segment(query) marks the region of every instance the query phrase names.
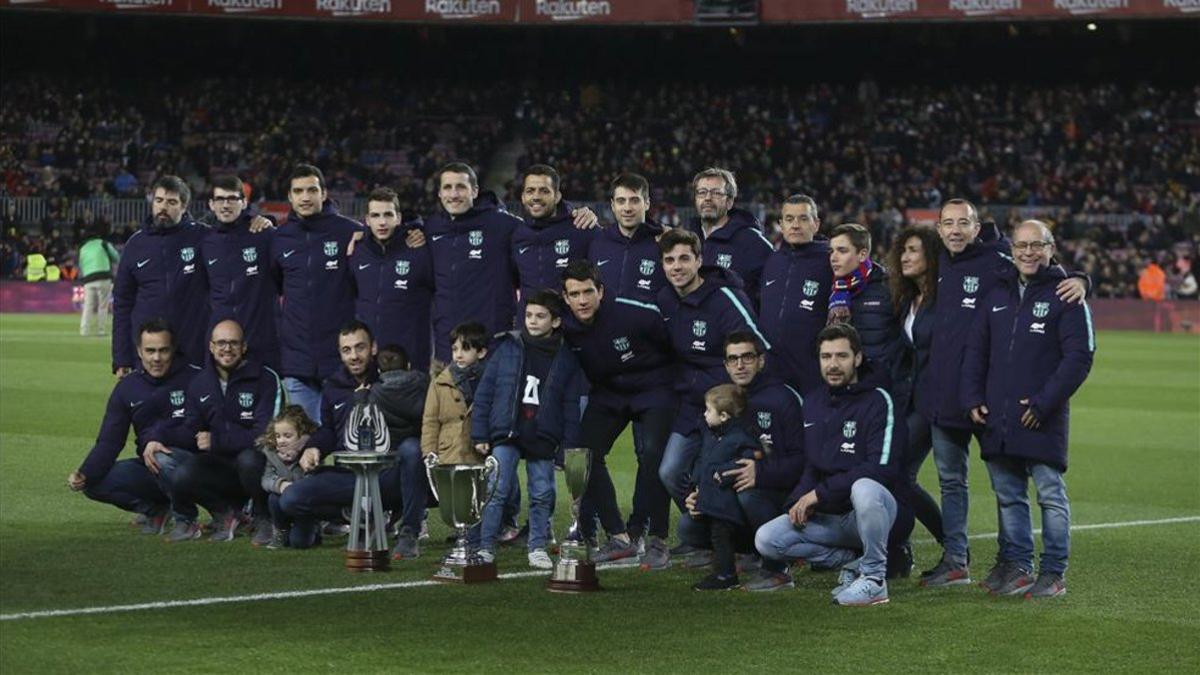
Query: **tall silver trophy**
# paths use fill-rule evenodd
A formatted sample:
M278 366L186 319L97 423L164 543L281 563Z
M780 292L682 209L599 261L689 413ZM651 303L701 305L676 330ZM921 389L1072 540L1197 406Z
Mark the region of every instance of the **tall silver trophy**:
M494 495L495 483L493 479L498 468L498 461L489 455L482 465L451 464L439 465L437 455L432 453L425 458L428 479L435 498L439 500L439 510L443 521L456 532L455 544L443 559L439 568L432 578L437 581L467 583L493 581L498 577L495 562L486 562L468 545L468 530L482 520L484 508Z
M560 556L547 583L547 587L549 591L573 593L596 591L600 589L596 572L596 567L591 558L591 551L586 541L565 541L560 548ZM571 506L573 521L571 532L580 532L579 516L582 497L587 487L590 477L592 450L588 448L570 448L564 450L564 474L572 502Z

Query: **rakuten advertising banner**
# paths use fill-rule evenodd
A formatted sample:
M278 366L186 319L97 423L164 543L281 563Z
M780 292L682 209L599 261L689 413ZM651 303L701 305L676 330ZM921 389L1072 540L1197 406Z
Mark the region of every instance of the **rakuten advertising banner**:
M763 23L782 22L833 22L879 20L960 20L998 18L1039 19L1060 19L1076 17L1148 17L1166 18L1192 15L1200 17L1200 0L761 0L761 18Z
M690 23L694 16L693 2L689 0L522 0L520 4L518 23L551 23L560 24L583 23Z

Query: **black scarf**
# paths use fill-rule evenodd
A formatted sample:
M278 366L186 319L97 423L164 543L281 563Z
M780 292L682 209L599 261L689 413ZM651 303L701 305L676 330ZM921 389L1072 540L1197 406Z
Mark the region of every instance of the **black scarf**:
M449 366L451 377L455 385L463 395L465 403L469 407L473 400L475 387L479 381L483 370L484 364L483 360L478 360L474 363L465 367L460 367L452 362Z

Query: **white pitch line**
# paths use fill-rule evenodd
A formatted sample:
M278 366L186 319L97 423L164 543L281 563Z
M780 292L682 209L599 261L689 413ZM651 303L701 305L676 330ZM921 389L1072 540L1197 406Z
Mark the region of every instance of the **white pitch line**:
M233 596L222 596L181 600L160 601L135 604L21 612L0 615L0 621L10 621L152 610L298 598L353 593L361 593L441 585L441 582L430 580L412 581L317 589L275 592ZM1200 522L1200 515L1152 520L1141 520L1101 523L1072 526L1072 532L1094 530ZM499 574L499 579L513 579L548 576L546 571L528 571ZM602 570L638 569L635 564L602 564L596 566ZM995 532L971 535L969 539L979 539L995 537Z

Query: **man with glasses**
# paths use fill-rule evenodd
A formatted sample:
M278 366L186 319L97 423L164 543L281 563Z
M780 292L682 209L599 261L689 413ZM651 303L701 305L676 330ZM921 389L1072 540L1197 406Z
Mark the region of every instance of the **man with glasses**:
M711 167L696 174L692 182L697 216L689 223L689 229L701 237L704 244L704 264L733 270L739 275L756 309L758 305L759 281L765 264L774 247L762 232L762 226L750 212L733 206L737 193L737 184L733 173L723 168Z
M155 318L164 318L170 326L179 358L183 363L200 364L204 361L204 344L209 320L208 285L202 262L202 243L207 228L195 222L187 213L191 192L184 180L175 176L165 175L155 180L151 187L151 214L127 242L119 262L113 288L114 316L112 343L112 371L122 378L136 365L137 330L143 324Z
M230 318L244 328L249 355L257 361L277 369L279 365L278 320L278 290L269 269L269 256L273 232L271 220L247 208L244 185L238 177L230 175L214 178L209 207L215 217L216 225L207 231L203 240L204 261L209 283L212 319L214 323Z
M176 521L167 541L182 542L201 537L197 504L204 506L213 516L212 541L229 541L234 538L245 501L251 498L254 529L253 546L269 544L272 529L267 506L267 496L260 485L266 457L258 450L256 441L283 404L283 389L278 375L274 370L246 357L246 344L241 326L234 320L223 320L213 328L209 345L211 357L207 365L189 384L186 394L186 409L182 424L165 425L147 436L165 448L154 460L172 476L172 506ZM154 454L149 445L145 453Z
M732 483L746 523L736 542L738 550L749 555L741 557L742 572L758 564L753 545L754 535L758 528L783 513L788 491L800 480L804 465L804 438L803 399L797 391L766 369L766 353L760 340L751 332L735 331L726 336L724 344L724 365L731 381L746 394L747 406L744 415L745 427L756 434L764 454L761 459L738 459L738 468L722 472L722 480ZM764 559L756 575L743 586L750 591L768 591L794 586L785 561ZM707 549L711 540L707 525L685 513L681 517L679 529L681 539L700 549ZM692 555L689 565L697 565L711 557L711 550ZM701 481L712 477L696 477Z
M592 387L581 423L581 441L593 451L590 479L581 504L581 536L590 540L594 535L596 513L609 538L596 557L596 561L613 561L637 556L641 537L650 524L640 563L644 569L662 569L669 565L668 537L670 498L658 476L662 454L679 405L671 385L675 364L660 311L656 305L618 296L608 297L597 267L586 260L572 260L563 273L562 293L571 313L563 320L563 336L581 365ZM633 425L638 466L633 497L633 509L627 524L622 522L613 484L606 463L606 456L627 425Z
M988 313L979 315L967 346L962 375L962 399L974 422L982 426L981 453L989 471L999 513L998 556L987 587L992 594L1038 598L1058 597L1066 593L1065 576L1070 544L1070 508L1063 475L1067 469L1069 416L1069 399L1085 381L1092 366L1096 344L1090 311L1086 303L1067 304L1056 290L1067 275L1051 262L1054 250L1053 237L1044 223L1027 219L1013 231L1013 247L1016 269L983 299ZM1038 577L1033 577L1034 535L1027 490L1032 478L1041 510L1043 549Z

